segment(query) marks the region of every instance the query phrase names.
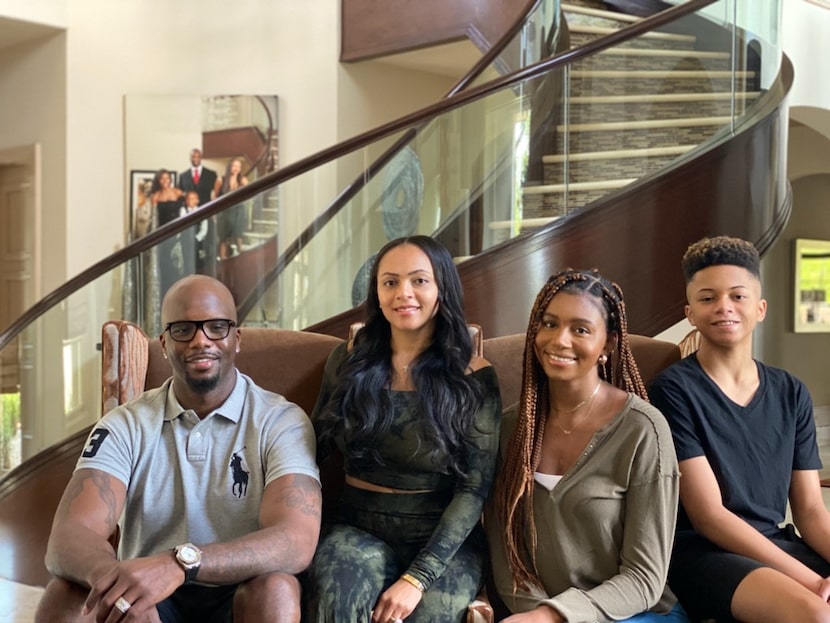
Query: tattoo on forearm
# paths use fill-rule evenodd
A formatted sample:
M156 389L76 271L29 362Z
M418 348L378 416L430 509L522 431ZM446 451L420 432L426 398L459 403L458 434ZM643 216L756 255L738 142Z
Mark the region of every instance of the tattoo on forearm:
M117 523L115 494L111 486L109 477L104 473L89 469L84 469L77 472L68 485L56 514L60 516L66 516L71 508L80 498L88 483L97 490L98 496L103 502L105 513L103 520L105 524L104 529L113 530Z
M108 526L115 526L117 521L116 512L116 506L115 495L110 485L109 477L105 474L97 472L92 472L92 481L98 490L99 496L106 507L108 513L106 519Z
M304 515L313 517L319 520L321 512L321 505L322 501L320 488L316 481L306 476L295 475L291 485L284 490L278 501L291 508L299 509Z

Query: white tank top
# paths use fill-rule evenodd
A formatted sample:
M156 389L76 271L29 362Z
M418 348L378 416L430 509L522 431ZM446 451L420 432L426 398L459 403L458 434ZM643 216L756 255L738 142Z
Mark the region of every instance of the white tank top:
M563 475L557 475L547 474L539 472L535 472L534 477L535 481L550 491L555 487L558 482L562 479Z

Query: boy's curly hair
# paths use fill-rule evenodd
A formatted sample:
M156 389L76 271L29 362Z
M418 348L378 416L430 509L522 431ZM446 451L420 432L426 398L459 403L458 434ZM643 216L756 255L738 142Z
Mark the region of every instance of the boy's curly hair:
M715 265L732 265L744 268L760 280L760 257L758 251L752 243L739 238L726 236L704 238L690 245L687 249L682 260L682 266L686 283L690 282L698 271Z

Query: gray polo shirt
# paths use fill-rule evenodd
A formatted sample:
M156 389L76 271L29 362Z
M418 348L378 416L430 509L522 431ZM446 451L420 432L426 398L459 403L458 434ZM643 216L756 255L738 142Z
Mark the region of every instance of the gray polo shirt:
M172 390L172 379L168 379L160 388L148 391L132 402L117 407L105 415L91 432L76 469L89 468L99 469L121 480L127 487L126 503L121 519L120 558L127 559L154 554L188 541L200 545L227 541L259 529L259 512L264 487L272 481L287 474L304 474L320 480L315 457L315 436L309 419L300 407L281 396L258 387L249 377L238 372L235 387L225 403L202 420L193 411L182 408Z

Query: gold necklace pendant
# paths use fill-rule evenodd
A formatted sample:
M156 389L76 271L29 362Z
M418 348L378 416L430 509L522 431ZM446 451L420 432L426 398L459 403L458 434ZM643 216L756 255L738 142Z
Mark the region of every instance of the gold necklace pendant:
M602 381L600 380L597 385L588 398L579 403L577 406L567 411L560 411L556 409L551 410L561 415L567 415L573 413L583 406L587 403L590 402L589 406L585 413L578 417L569 430L567 429L556 421L552 423L566 435L571 435L583 420L587 418L591 411L594 403L595 398L601 385Z
M392 362L392 366L394 370L399 372L404 375L408 374L410 368L414 360L412 360L407 363L401 366L396 366L393 360Z

